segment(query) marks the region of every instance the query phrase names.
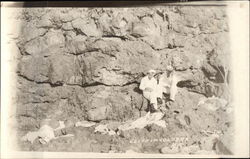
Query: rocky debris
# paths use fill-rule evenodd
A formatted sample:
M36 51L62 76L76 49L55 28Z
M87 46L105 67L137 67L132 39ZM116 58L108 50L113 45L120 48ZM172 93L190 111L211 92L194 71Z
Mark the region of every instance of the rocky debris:
M200 142L201 144L201 148L202 150L206 150L209 151L214 150L214 145L215 147L216 139L219 137L216 135L211 135L207 137L203 137Z
M99 132L103 134L114 135L116 135L116 132L112 130L110 130L107 126L109 125L97 125L99 126L95 127L95 131L93 132Z
M37 131L29 132L24 136L20 139L23 141L28 141L32 143L38 138L39 142L42 144L46 144L50 142L50 140L55 139L60 135L58 135L58 131L59 131L65 128L64 122L60 121L58 122L54 120L48 119L41 121L40 125L41 125L40 129ZM61 137L70 137L75 135L69 134L66 135L68 136L64 136L67 134L63 134L59 136Z
M65 127L65 126L63 121L58 121L51 119L45 119L40 122L40 127L45 126L43 125L47 125L54 129L60 129Z
M108 129L112 130L117 131L119 126L121 125L121 122L115 121L109 121L107 124Z
M33 39L26 43L25 44L23 48L23 52L30 55L38 55L42 52L49 47L57 45L63 45L65 43L65 39L63 35L63 32L59 30L51 30L47 32L45 32L47 33L43 36Z
M107 119L107 112L106 114L107 110L107 107L97 107L99 108L89 110L87 114L89 120L94 121L99 121Z
M81 18L78 18L71 22L73 28L77 30L79 33L80 34L87 35L85 36L92 37L101 36L101 34L100 30L98 30L96 25L94 21L95 20L89 20L87 21Z
M42 126L39 130L40 131L34 132L29 132L24 136L23 136L21 140L24 141L28 141L32 143L33 143L36 138L40 137L39 141L43 144L48 143L50 140L55 138L54 132L53 128L50 127L46 125Z
M223 154L232 155L234 151L235 147L234 146L234 138L235 130L233 130L233 125L229 125L228 129L218 138L215 144L215 150L217 154Z
M215 145L215 149L217 154L221 154L232 155L233 153L233 151L227 148L228 146L224 144L219 140L218 140Z
M160 112L151 114L150 113L149 111L146 115L130 123L131 122L125 123L125 124L118 127L119 130L124 131L132 129L136 129L137 128L141 129L148 125L152 124L156 124L157 125L165 128L166 126L166 124L164 120L161 120L164 114Z
M77 127L81 126L84 127L90 127L95 125L96 123L95 122L83 121L78 121L80 122L76 122L75 125Z
M211 111L215 111L220 108L222 109L226 108L224 107L229 103L224 99L216 97L212 96L214 97L200 99L200 100L197 106L199 107L200 106L205 108Z

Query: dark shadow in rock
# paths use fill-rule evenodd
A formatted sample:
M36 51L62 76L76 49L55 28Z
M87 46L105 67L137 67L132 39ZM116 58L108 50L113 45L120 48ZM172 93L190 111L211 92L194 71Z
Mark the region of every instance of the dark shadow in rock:
M180 112L176 110L172 111L177 114L181 113Z
M217 70L217 74L215 76L215 82L218 83L224 83L225 72L224 67L220 66L216 67L213 67Z
M152 130L152 129L151 125L148 125L144 128L149 132L153 131Z
M193 81L189 80L184 80L186 81L181 81L177 83L177 87L183 88L184 87L188 88L192 88L196 85Z
M150 111L150 104L148 104L148 106L145 110L146 112Z
M191 121L190 117L186 115L185 114L184 119L187 125L190 125Z
M207 78L208 79L213 82L218 83L223 83L224 81L225 72L223 67L222 66L216 67L212 66L214 69L215 70L218 72L213 76L204 68L200 69L202 70L204 74Z
M146 99L144 99L142 103L140 110L139 108L140 114L141 117L141 111L145 111L148 112L152 109L150 109L151 105L150 107L150 102ZM146 105L146 108L143 106ZM146 102L146 104L143 103ZM144 98L144 97L143 96L143 98Z
M211 73L209 73L203 66L201 69L203 73L209 80L214 81L214 80L210 78L212 77ZM211 66L210 65L210 67L211 67Z
M133 91L138 93L141 94L142 94L142 91L137 87L136 86L133 90Z
M167 102L171 100L170 98L170 94L168 93L163 93L163 101L164 99L166 103Z

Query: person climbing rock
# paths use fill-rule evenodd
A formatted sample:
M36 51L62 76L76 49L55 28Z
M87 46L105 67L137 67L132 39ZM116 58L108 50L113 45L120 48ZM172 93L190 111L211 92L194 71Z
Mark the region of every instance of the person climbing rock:
M162 92L163 94L161 87L159 90L158 88L157 81L154 76L156 72L157 71L150 69L152 70L149 70L147 75L141 79L141 83L140 84L139 89L143 91L143 96L150 101L150 106L151 112L155 112L159 110L158 109L157 101L160 102L162 101Z
M169 100L171 101L175 101L175 97L178 91L177 83L179 82L179 78L174 70L172 66L167 66L166 71L162 74L159 76L159 80L158 89L163 89L159 91L162 91L164 93L169 94Z

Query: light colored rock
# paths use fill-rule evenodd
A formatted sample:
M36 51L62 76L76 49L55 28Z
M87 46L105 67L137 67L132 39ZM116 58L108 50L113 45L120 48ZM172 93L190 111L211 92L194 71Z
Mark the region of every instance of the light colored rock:
M39 54L43 51L48 47L45 42L44 38L38 37L40 38L37 38L27 43L26 44L24 47L26 53L33 55Z
M71 77L75 75L75 70L74 57L70 56L68 56L64 55L56 54L51 57L51 62L48 69L48 74L49 82L52 84L57 85L61 85L64 83L69 83Z
M217 154L230 155L234 154L233 153L233 151L229 148L227 147L233 147L229 145L226 145L222 142L219 140L216 142L215 149Z
M235 141L234 137L235 135L235 131L232 126L228 128L224 133L224 135L221 135L217 140L215 145L215 149L218 154L229 155L230 155L234 154L236 147L234 146Z
M46 35L46 37L45 35L46 41L48 46L52 46L58 44L63 44L65 43L65 39L63 34L61 30L53 30L53 29L49 31Z
M64 30L68 30L66 31L70 30L73 30L73 26L72 28L71 22L65 22L67 23L63 23L62 28Z
M43 125L48 125L54 129L55 129L60 126L60 125L59 121L52 119L45 119L40 122L40 127L45 126Z
M107 127L112 130L116 130L119 126L121 123L119 122L113 121L115 122L109 122Z
M142 37L150 35L150 28L147 24L141 23L134 23L133 26L132 34L130 34L136 37Z
M96 127L95 126L95 131L93 132L98 132L103 134L107 134L113 136L111 135L116 135L115 131L108 129L107 124L105 125L101 125L103 124L99 125Z
M73 28L79 29L82 33L90 37L97 37L101 36L101 32L100 31L97 27L93 20L91 20L88 22L85 20L79 18L77 19L73 21L72 20L72 24Z
M99 121L107 119L107 115L108 115L107 111L107 107L102 106L104 107L100 107L93 109L89 110L87 113L88 116L88 120L93 121Z
M172 149L173 148L168 147L164 147L160 149L160 152L164 154L175 154L179 153L179 149L176 147Z
M22 60L19 64L19 70L20 74L31 80L33 80L39 82L44 82L48 80L48 76L47 75L49 68L49 62L45 60L40 60L42 59L38 57L36 58L30 58L26 57L28 58L22 58Z
M210 135L212 136L202 138L201 141L201 149L203 150L212 151L216 142L217 136L215 135Z
M41 20L38 21L37 27L40 28L40 27L43 28L52 28L53 26L53 25L49 16L47 15L43 16L42 16Z
M123 131L127 130L134 129L138 128L141 129L148 125L153 124L155 124L164 128L166 127L166 124L164 120L161 120L161 118L162 118L164 114L160 112L151 114L150 113L149 111L145 116L139 118L134 121L130 122L128 122L118 127L118 129Z
M107 69L103 69L99 70L99 71L101 75L101 79L99 80L108 85L123 85L127 83L130 77L128 75L127 77L123 75L119 74L114 73L116 72L105 70Z
M38 131L32 132L27 133L23 138L22 136L22 141L30 141L32 144L36 138L40 137L39 141L43 144L45 144L49 142L51 140L55 138L55 136L53 128L51 128L51 127L47 125L43 125Z
M172 52L171 53L172 64L175 69L176 70L181 71L188 70L186 69L190 68L191 64L191 62L190 62L188 57L184 54L186 53L182 51L177 49L178 50L175 50Z
M68 42L66 41L71 41L76 37L76 33L73 31L66 31L64 32L65 36L65 41Z
M227 104L228 102L224 99L216 97L212 96L214 97L207 98L203 98L199 101L198 106L201 106L211 111L215 111L220 108L224 108Z
M107 13L103 13L100 17L99 20L100 26L102 31L104 35L111 35L113 34L110 26L112 18L108 16L108 15Z
M23 26L23 28L20 33L20 38L23 39L24 42L27 42L36 38L42 35L44 35L47 31L47 29L41 28L39 28L39 29L33 26L33 24L30 24Z
M71 54L75 54L78 55L76 54L81 54L87 51L87 49L86 45L83 40L78 40L80 41L74 40L72 41L71 39L70 41L66 43L67 47L67 52ZM73 38L76 39L76 38L77 37Z
M77 127L81 126L84 127L90 127L95 125L97 123L86 121L78 121L80 122L76 122L75 125Z
M65 39L62 32L59 30L50 30L47 34L41 37L39 37L33 40L28 42L24 47L25 51L29 54L33 55L37 55L44 51L50 47L58 45L64 45L65 41Z

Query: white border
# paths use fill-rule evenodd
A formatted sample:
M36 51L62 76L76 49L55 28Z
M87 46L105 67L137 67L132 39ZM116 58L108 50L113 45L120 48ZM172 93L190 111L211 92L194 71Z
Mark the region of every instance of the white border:
M11 106L13 93L11 89L16 85L14 85L13 72L14 66L11 62L10 54L8 54L9 50L5 33L17 26L10 26L6 15L8 15L8 8L2 7L1 10L1 157L8 158L100 158L135 158L165 158L169 157L182 158L190 158L211 157L215 158L222 157L249 157L249 2L247 1L242 2L238 1L239 2L227 2L228 6L228 12L230 32L230 38L232 54L233 82L234 101L235 111L235 126L236 130L235 143L235 156L188 155L174 155L152 154L127 154L93 153L45 152L25 152L11 151L14 149L13 144L14 137L9 128L9 116L13 107Z

